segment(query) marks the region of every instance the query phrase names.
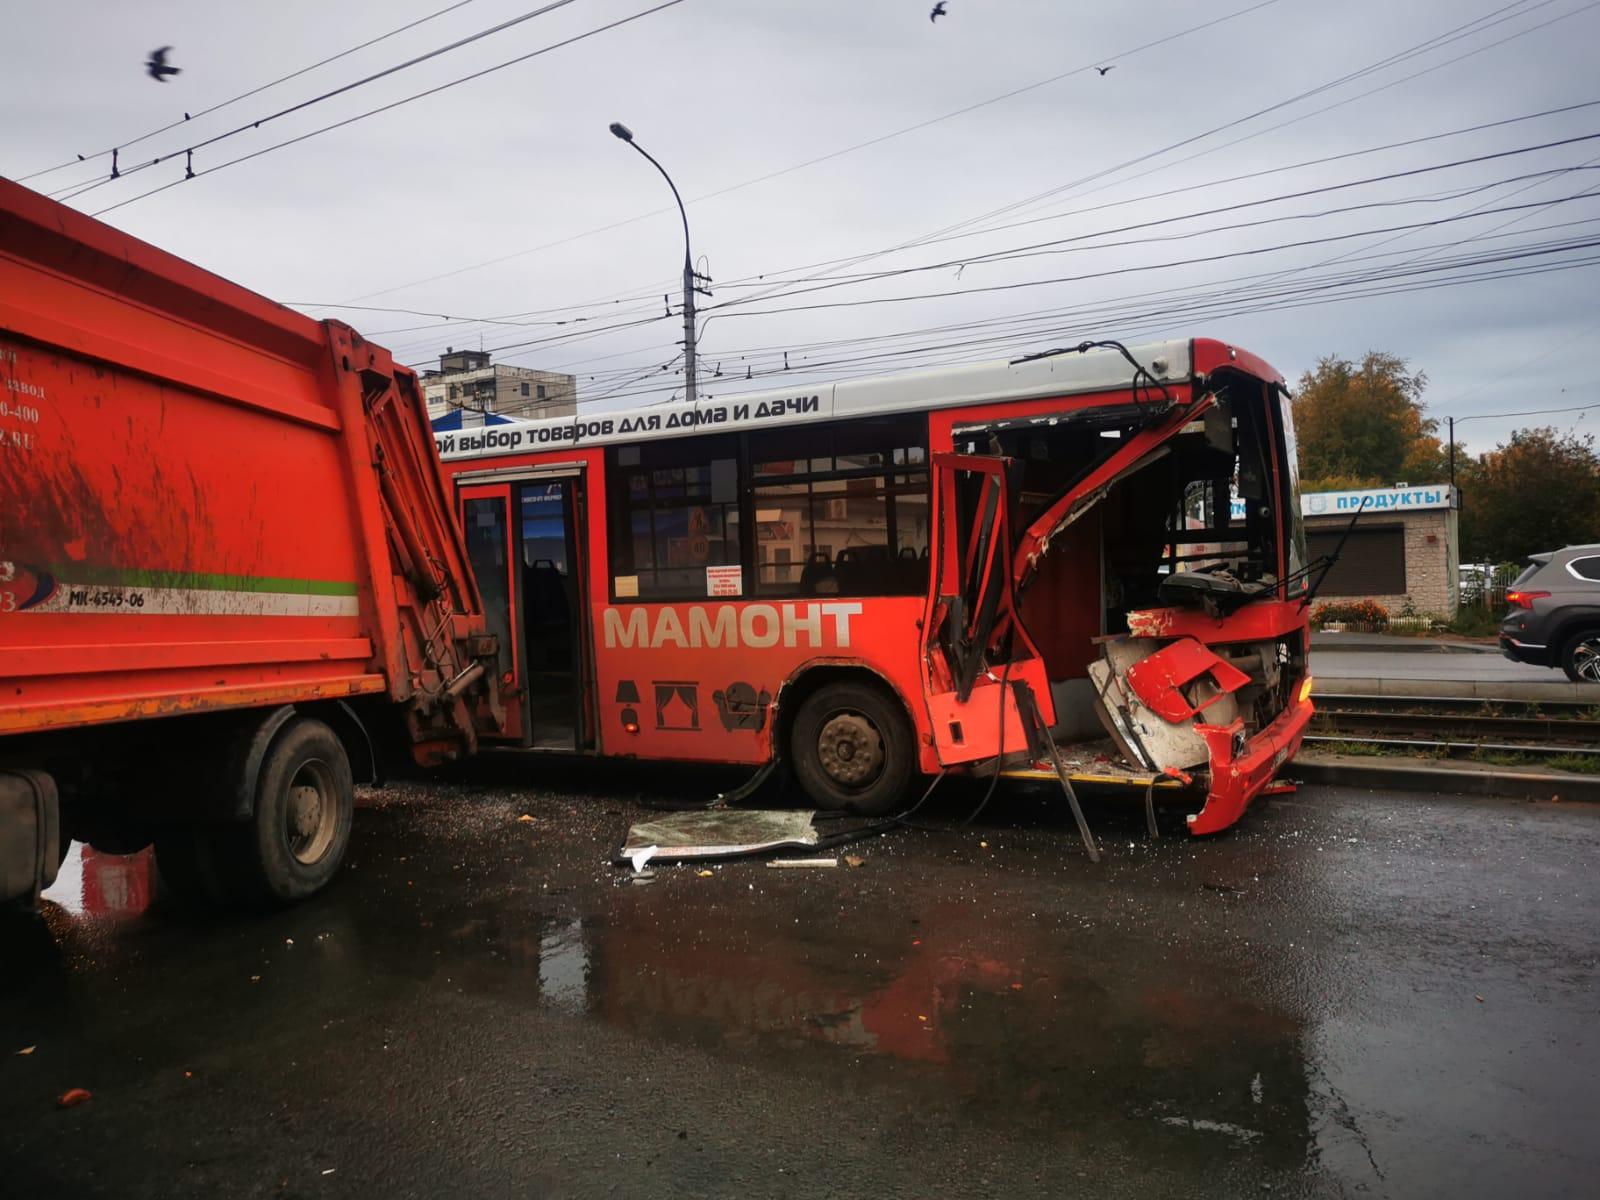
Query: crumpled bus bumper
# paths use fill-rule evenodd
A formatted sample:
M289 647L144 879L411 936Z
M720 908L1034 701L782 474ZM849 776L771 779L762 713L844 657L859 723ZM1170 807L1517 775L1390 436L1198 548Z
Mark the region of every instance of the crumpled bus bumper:
M1186 818L1190 832L1196 835L1211 834L1228 828L1238 821L1254 798L1270 783L1280 768L1297 752L1315 708L1309 698L1299 698L1254 738L1244 739L1242 720L1226 726L1196 725L1210 752L1209 781L1204 807Z

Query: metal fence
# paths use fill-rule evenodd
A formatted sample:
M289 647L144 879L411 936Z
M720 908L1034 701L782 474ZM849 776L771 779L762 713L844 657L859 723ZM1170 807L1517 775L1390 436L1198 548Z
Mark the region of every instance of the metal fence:
M1460 569L1459 584L1459 602L1462 607L1478 607L1491 610L1505 607L1505 592L1523 568L1517 564L1463 564Z

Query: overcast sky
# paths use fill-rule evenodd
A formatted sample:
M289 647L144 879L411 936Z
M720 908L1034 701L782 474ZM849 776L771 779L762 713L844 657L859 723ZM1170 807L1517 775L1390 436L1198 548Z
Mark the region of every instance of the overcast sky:
M408 309L495 324L347 308L305 308L344 319L419 365L448 345L500 349L501 360L574 372L596 408L664 401L680 383L675 306L683 234L664 181L606 128L618 119L667 167L688 201L694 250L716 281L703 305L702 382L714 394L1023 353L1089 337L1219 336L1258 351L1293 380L1321 354L1390 350L1427 372L1432 415L1474 415L1600 403L1589 348L1600 331L1599 210L1600 168L1600 138L1260 205L1272 197L1600 133L1600 105L1445 138L1437 135L1600 99L1592 62L1600 31L1597 0L1128 0L1099 6L1061 0L946 0L947 16L930 23L931 0L688 0L489 75L218 171L219 164L649 9L661 0L574 0L553 12L195 151L196 178L104 213L102 219L280 301ZM13 179L69 160L72 167L26 180L47 193L100 182L68 202L91 213L184 177L184 149L533 9L532 0L471 0L407 31L122 150L116 182L101 152L447 7L449 0L7 1L8 62L0 172ZM1460 439L1481 449L1523 424L1600 424L1595 411L1466 424ZM147 52L167 43L180 74L161 84L144 74ZM1292 165L1415 138L1436 140L1289 170ZM972 259L1046 242L1053 253L988 263ZM1475 273L1537 272L1445 286Z

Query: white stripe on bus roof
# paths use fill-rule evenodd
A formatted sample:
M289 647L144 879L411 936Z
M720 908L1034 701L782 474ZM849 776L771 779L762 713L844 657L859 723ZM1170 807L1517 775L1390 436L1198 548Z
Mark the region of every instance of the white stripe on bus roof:
M455 460L595 445L618 444L703 433L742 431L785 425L1129 388L1133 369L1115 350L1099 350L1013 363L1004 360L789 390L775 390L697 402L539 419L513 418L502 424L434 433L442 459ZM1130 352L1156 379L1165 382L1187 381L1192 371L1191 343L1185 338L1130 347Z

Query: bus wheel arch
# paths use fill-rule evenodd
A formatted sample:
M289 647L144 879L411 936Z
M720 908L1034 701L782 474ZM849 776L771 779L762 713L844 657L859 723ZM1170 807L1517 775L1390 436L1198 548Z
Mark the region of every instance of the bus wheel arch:
M776 751L786 758L800 786L819 808L875 816L898 811L917 768L918 750L917 733L911 710L892 683L878 673L864 666L816 663L789 679L780 689L775 721Z

